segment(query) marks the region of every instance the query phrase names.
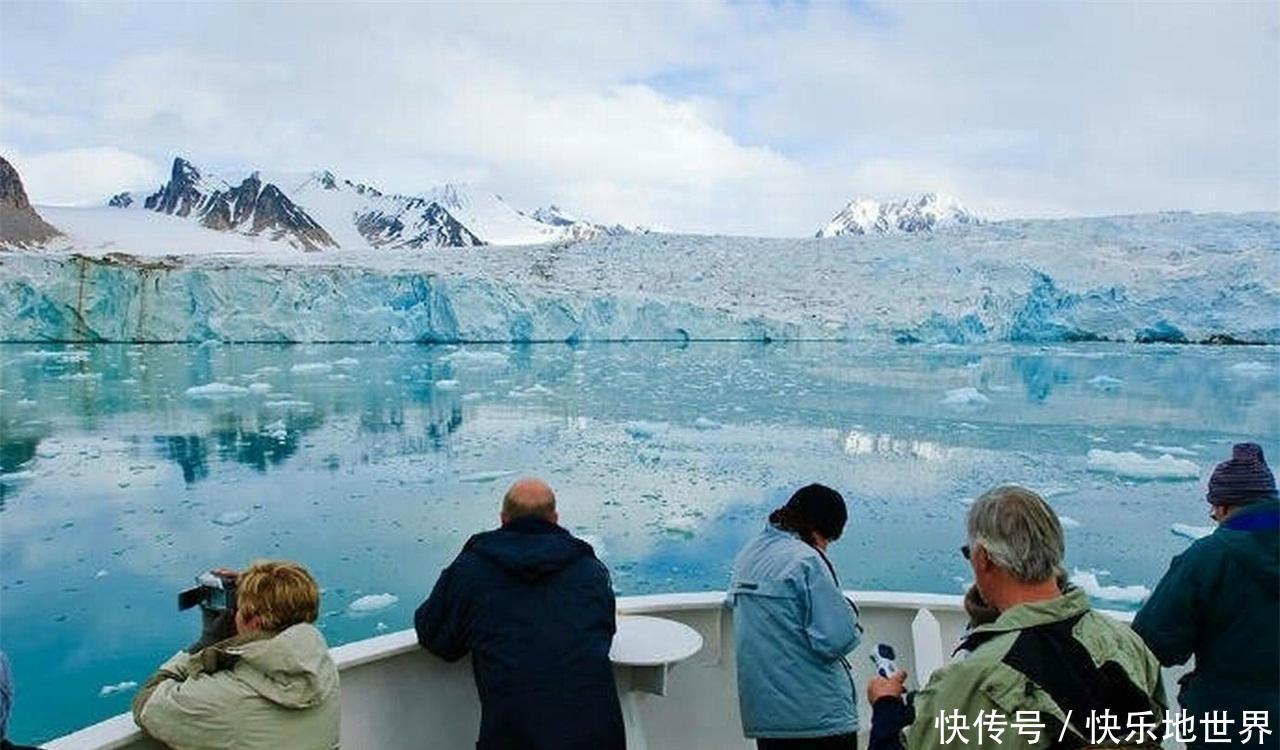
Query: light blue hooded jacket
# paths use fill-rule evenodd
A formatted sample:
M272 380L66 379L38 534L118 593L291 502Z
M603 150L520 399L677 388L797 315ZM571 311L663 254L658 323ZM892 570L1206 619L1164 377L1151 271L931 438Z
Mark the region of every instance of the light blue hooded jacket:
M791 533L769 525L744 547L736 559L727 601L734 610L734 620L739 698L744 734L749 738L798 738L830 736L856 732L858 727L855 687L845 657L860 641L856 612L843 595L821 554Z

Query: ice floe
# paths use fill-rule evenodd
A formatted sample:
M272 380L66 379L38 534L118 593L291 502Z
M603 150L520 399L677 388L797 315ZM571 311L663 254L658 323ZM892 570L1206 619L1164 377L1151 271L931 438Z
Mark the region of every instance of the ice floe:
M290 373L307 375L308 374L325 374L330 373L333 369L333 365L328 363L316 362L311 363L302 363L293 365L290 369Z
M386 609L396 604L399 600L398 596L388 593L362 595L347 606L348 612L354 614L365 614Z
M135 681L124 681L114 684L103 685L99 692L99 697L106 697L111 695L136 689L139 684Z
M212 521L214 524L222 526L236 526L250 519L250 515L247 511L240 510L225 512L215 517Z
M455 379L442 379L434 381L434 387L438 390L455 390L459 388L460 382Z
M645 440L653 438L658 434L669 430L669 424L664 422L632 421L623 425L623 428L627 435L638 440Z
M1124 381L1118 378L1106 375L1098 375L1087 381L1090 386L1098 390L1105 391L1116 391L1123 387Z
M231 398L244 395L250 392L247 388L230 384L218 382L213 382L208 384L187 388L185 394L192 398Z
M947 406L968 407L980 407L990 403L990 398L973 387L950 389L940 403Z
M1272 367L1266 363L1255 361L1247 361L1232 365L1229 370L1232 374L1247 377L1260 377L1272 372Z
M493 470L470 473L460 476L457 481L464 483L489 483L505 477L513 476L517 472L510 470Z
M1139 585L1120 586L1104 584L1099 581L1099 575L1107 575L1102 571L1074 569L1070 577L1070 582L1081 589L1089 596L1096 599L1112 602L1136 605L1143 603L1149 597L1151 592L1147 587Z
M1202 526L1180 523L1175 523L1170 526L1170 531L1175 535L1194 541L1212 534L1215 529L1213 526Z
M1087 455L1087 462L1090 470L1129 478L1147 480L1190 480L1197 479L1199 475L1199 467L1191 461L1176 458L1166 453L1156 458L1149 458L1134 452L1116 452L1097 449L1090 449Z

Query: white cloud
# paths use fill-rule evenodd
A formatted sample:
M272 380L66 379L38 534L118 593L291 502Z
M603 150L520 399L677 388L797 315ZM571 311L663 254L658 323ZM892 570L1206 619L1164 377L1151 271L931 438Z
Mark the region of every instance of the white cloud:
M159 185L165 175L155 163L145 157L113 147L89 147L36 153L23 153L5 149L8 157L18 170L30 199L34 204L49 205L73 205L100 204L113 194L125 189Z
M1102 213L1167 209L1240 210L1277 207L1280 172L1277 15L1273 4L1171 4L921 3L876 7L859 4L695 4L233 4L84 6L55 4L8 13L1 37L3 139L29 153L57 152L103 142L161 164L179 152L211 168L308 169L323 166L394 190L415 191L445 180L469 179L525 207L554 201L591 218L705 231L809 235L855 194L882 197L940 189L996 216Z

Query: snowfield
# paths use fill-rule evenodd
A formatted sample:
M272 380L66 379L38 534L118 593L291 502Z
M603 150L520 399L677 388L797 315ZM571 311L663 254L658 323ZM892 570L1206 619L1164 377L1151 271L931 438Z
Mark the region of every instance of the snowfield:
M44 216L71 239L46 252L0 253L0 337L9 341L536 341L838 338L943 343L1104 340L1155 342L1191 341L1280 343L1280 214L1198 215L1176 213L1094 219L1007 221L936 234L775 239L650 234L608 237L582 243L516 247L429 248L416 251L296 251L286 245L206 230L147 212L104 209L40 209Z

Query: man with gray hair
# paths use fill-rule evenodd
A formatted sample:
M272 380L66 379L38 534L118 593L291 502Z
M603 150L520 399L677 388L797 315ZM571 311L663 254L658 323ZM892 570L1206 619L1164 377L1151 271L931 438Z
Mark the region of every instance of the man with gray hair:
M970 563L981 599L999 616L972 629L957 650L968 656L934 672L927 685L915 695L914 714L902 698L906 673L871 680L866 693L874 711L870 750L903 748L902 728L906 727L905 747L920 750L951 746L1025 748L1106 746L1159 747L1164 731L1165 696L1159 664L1135 633L1124 624L1092 610L1083 590L1059 587L1065 548L1061 523L1051 507L1034 492L1018 486L998 486L973 502L968 515L968 542L960 551Z
M470 653L481 706L479 750L625 750L624 728L609 655L615 628L615 600L608 571L589 545L559 526L555 494L545 482L530 477L515 482L504 495L499 518L502 527L472 536L456 559L442 572L429 598L416 610L415 625L420 645L451 662Z

